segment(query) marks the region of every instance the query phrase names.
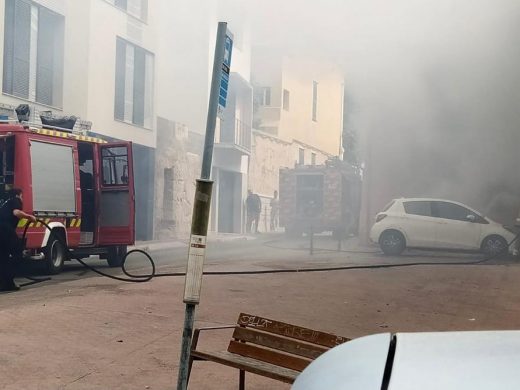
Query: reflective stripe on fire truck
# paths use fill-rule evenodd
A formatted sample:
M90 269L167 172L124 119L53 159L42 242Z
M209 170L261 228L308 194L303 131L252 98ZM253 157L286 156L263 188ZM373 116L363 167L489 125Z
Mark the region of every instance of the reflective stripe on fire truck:
M80 228L81 226L81 219L74 219L76 218L69 220L66 224L70 228ZM24 228L27 226L28 220L24 218L20 219L17 225L17 228ZM45 226L44 224L38 221L38 222L29 224L29 228L40 228ZM52 219L48 218L44 220L45 224L49 225ZM61 225L61 222L57 222L55 223L60 223Z
M81 219L79 219L73 218L69 223L69 227L74 228L74 227L79 228L81 225Z
M36 224L32 223L31 223L30 227L34 227L39 228L44 226L44 224L43 224L39 221L37 221ZM49 224L50 220L51 219L47 219L43 221L47 224Z
M22 218L24 219L20 219L17 225L17 228L25 228L28 222L28 219ZM44 226L41 222L37 222L35 223L31 223L29 224L29 228L34 227L39 228ZM52 219L48 218L43 221L47 224L49 224L51 220Z
M59 137L64 138L70 138L75 139L80 141L84 141L96 143L100 143L103 144L108 142L104 140L99 138L94 137L86 136L70 133L47 129L43 129L31 127L30 129L35 132L39 134Z

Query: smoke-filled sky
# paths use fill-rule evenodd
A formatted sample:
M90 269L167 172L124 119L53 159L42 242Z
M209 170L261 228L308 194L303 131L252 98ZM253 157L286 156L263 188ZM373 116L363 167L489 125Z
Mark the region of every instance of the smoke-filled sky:
M229 15L231 20L245 17L241 10L246 9L252 25L252 44L285 48L289 51L334 61L343 65L350 107L346 107L349 127L362 135L361 156L366 161L370 148L371 195L375 209L394 196L438 196L466 202L493 216L503 219L520 208L520 0L357 0L260 0L242 1L234 0L235 11Z

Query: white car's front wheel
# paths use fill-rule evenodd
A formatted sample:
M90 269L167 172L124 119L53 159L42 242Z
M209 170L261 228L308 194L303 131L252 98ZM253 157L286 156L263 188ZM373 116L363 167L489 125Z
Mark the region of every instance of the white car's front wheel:
M481 246L481 250L485 255L490 256L497 256L506 253L508 248L508 244L505 238L499 235L490 235L484 239Z
M406 247L406 242L405 238L402 233L396 230L385 230L381 235L379 239L379 244L382 251L387 255L399 255L403 252Z

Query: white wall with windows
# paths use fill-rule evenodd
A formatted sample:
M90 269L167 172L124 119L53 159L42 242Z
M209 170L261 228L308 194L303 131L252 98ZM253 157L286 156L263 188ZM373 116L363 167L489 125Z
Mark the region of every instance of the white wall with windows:
M343 122L343 112L344 76L337 65L314 59L302 59L301 57L288 55L282 52L275 52L260 46L253 51L252 70L252 78L255 91L255 111L254 124L255 128L278 136L284 140L290 142L294 140L314 147L326 153L333 155L339 155ZM269 87L271 92L269 106L264 98L264 92Z
M238 2L226 0L214 0L166 1L156 1L162 39L158 39L157 57L162 57L157 62L157 71L156 78L161 81L157 86L157 115L187 125L190 131L205 133L207 110L209 99L217 25L220 20L228 20L230 15L225 12L230 7L242 7ZM246 81L250 81L250 46L247 20L229 21L228 27L235 37L232 58L231 71L239 74Z
M86 0L76 1L54 0L0 0L0 52L4 55L0 65L0 103L16 106L22 103L29 103L35 111L52 110L55 114L74 115L91 121L95 132L115 138L129 140L148 147L155 147L155 59L156 43L154 11L148 11L148 0Z
M63 66L64 42L64 16L30 1L14 0L5 0L3 67L3 74L2 93L30 101L56 107L62 107Z
M156 144L155 125L155 55L156 49L154 10L147 8L149 2L140 0L128 1L91 0L89 46L88 110L89 116L97 131L115 138L129 140L144 146L154 148Z
M66 0L0 0L0 52L2 56L0 63L0 103L15 107L24 102L33 107L33 113L50 110L56 113L73 114L87 119L87 86L88 54L88 29L77 27L88 24L89 18L90 0L75 3L73 7L68 7Z

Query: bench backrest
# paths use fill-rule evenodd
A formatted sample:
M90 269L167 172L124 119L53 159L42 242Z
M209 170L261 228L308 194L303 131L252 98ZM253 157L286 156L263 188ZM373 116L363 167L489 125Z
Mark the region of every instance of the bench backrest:
M350 339L343 337L281 322L262 317L241 313L228 348L229 352L298 371L302 371L310 362L329 349Z

